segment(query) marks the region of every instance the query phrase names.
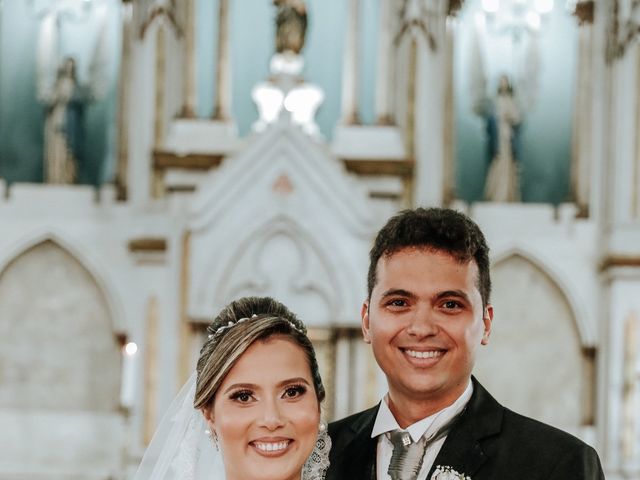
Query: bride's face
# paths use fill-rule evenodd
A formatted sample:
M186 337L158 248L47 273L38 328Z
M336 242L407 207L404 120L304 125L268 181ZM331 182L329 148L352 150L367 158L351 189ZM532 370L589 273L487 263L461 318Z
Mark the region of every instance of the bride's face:
M300 347L285 337L274 336L251 345L232 368L218 390L212 410L208 412L210 426L218 437L228 479L251 479L272 480L299 479L302 466L313 450L317 436L320 418L319 406L306 356Z

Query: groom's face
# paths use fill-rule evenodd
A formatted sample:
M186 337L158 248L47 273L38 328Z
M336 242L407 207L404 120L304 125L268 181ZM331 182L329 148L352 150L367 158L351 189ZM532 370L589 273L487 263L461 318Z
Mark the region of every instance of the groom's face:
M478 286L478 268L474 260L462 263L446 252L423 248L410 247L380 258L377 267L377 282L372 291L371 298L363 305L362 325L365 341L370 342L376 359L388 379L390 402L397 407L417 402L436 411L452 403L466 389L474 363L477 349L488 341L493 313L491 305L484 308Z

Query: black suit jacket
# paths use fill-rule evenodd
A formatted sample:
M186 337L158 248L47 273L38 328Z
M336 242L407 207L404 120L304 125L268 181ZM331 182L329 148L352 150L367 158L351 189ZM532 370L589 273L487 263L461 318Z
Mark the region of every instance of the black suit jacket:
M429 480L437 466L448 466L474 480L588 480L604 479L602 468L595 450L570 434L508 410L499 404L473 377L474 392L465 411L451 429L427 477ZM377 439L372 439L371 434L379 405L370 409L329 424L329 433L332 439L331 464L325 480L375 480L375 471Z

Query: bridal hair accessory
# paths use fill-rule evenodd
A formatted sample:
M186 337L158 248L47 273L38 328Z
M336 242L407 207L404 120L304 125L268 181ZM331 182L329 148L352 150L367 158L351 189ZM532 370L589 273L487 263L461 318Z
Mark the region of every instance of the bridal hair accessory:
M329 455L331 448L331 440L328 434L327 424L323 421L321 421L318 431L318 437L313 451L303 467L302 476L302 480L323 480L330 465L329 459Z
M437 466L437 467L432 476L431 475L431 480L471 480L470 477L458 472L449 466Z
M234 322L230 321L225 325L218 327L214 333L208 335L208 339L211 340L218 336L224 331L238 324L257 318L258 314L254 314L249 317L244 317ZM292 328L301 333L305 334L305 332L298 327L292 322L286 319L285 319L291 326Z

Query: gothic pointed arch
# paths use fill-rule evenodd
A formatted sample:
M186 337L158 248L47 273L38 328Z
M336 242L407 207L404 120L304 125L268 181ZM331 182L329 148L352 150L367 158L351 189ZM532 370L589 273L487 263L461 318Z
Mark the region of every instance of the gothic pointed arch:
M5 408L66 410L113 411L118 407L120 379L120 345L113 331L113 324L107 302L102 290L91 274L69 251L53 240L47 239L31 246L15 257L0 272L0 308L2 320L0 324L0 359L8 378L0 387L0 405Z
M475 372L481 382L487 385L497 399L516 411L580 435L593 424L593 407L591 400L595 381L592 349L584 346L575 314L565 293L556 281L538 263L521 252L512 252L509 256L503 257L492 267L494 317L489 344L479 352Z
M20 238L0 254L0 275L14 261L38 245L50 242L63 250L81 265L96 284L104 297L106 302L112 330L115 336L126 337L130 327L127 321L123 304L113 279L109 274L109 269L102 263L100 258L93 255L91 251L71 239L61 232L50 228L43 228L32 231Z
M287 301L288 306L303 318L308 325L320 325L336 317L343 296L337 287L336 274L322 251L311 236L293 219L282 215L265 222L248 235L237 247L223 270L223 284L216 287L215 304L220 307L238 297L248 295L270 295Z

